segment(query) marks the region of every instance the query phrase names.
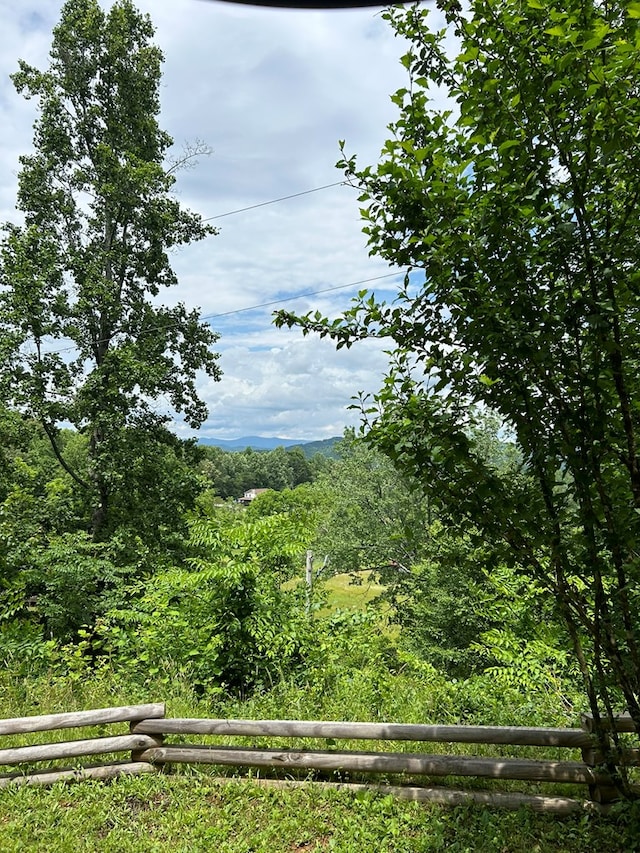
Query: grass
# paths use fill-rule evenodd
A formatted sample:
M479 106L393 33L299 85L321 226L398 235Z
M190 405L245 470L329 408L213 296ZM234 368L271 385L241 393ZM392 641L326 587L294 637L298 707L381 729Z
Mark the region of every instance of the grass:
M0 792L0 853L92 853L96 851L119 853L193 853L215 849L217 853L366 853L421 853L429 851L488 853L545 853L550 850L568 853L629 853L640 848L629 819L606 819L584 816L561 819L522 811L511 813L469 807L450 809L436 806L404 802L366 792L360 795L311 789L269 790L241 781L222 784L194 773L188 775L123 778L108 785L90 782L67 787L59 785L47 790L28 788Z
M640 813L629 807L606 819L588 814L562 818L525 811L512 813L475 806L454 808L398 801L380 794L327 791L316 788L268 790L240 778L220 784L207 769L181 768L173 774L122 778L108 784L90 782L48 789L20 788L0 790L0 853L67 853L102 851L134 853L215 851L219 853L369 853L418 853L429 851L488 853L632 853L640 850ZM514 725L577 725L579 707L570 716L555 690L507 690L492 678L453 682L426 663L404 655L383 632L356 619L351 633L325 638L312 668L249 698L212 695L197 696L183 677L168 668L152 682L137 683L122 670L73 671L67 677L19 677L0 672L0 718L165 700L170 717L222 717L357 720ZM364 606L378 591L366 575L362 586L350 586L347 575L330 580L330 602L337 609ZM81 737L87 732L67 731L15 739L30 743ZM467 787L491 787L481 782L465 780ZM386 746L401 750L401 743Z
M337 574L329 577L326 581L322 581L322 589L326 597L326 604L319 612L321 616L336 610L365 610L367 606L385 590L384 586L375 582L370 571L362 571L354 574Z
M322 599L323 605L319 615L325 615L336 610L363 610L387 588L376 582L371 571L366 570L352 573L343 573L322 577L314 582L314 595ZM287 589L304 586L304 581L299 578L295 578L285 582L282 588Z
M382 853L420 853L426 851L528 853L629 853L640 848L640 832L635 828L631 809L611 818L583 815L561 819L525 811L513 813L478 807L453 808L397 801L381 794L326 791L317 788L270 790L238 778L222 784L209 774L209 769L180 768L175 774L122 778L109 784L89 782L68 786L0 790L0 853L67 853L102 851L117 853L153 853L157 851L193 853L215 849L217 853L359 853L370 850ZM405 672L394 675L359 670L346 672L318 688L284 683L249 700L195 697L179 680L139 689L110 673L87 679L19 680L0 678L0 717L167 699L167 716L219 716L368 719L446 722L456 721L462 707L468 709L473 696L440 675L425 673L420 679ZM25 737L27 742L54 738L51 734ZM70 731L54 733L56 739L67 739ZM497 700L483 694L486 704Z

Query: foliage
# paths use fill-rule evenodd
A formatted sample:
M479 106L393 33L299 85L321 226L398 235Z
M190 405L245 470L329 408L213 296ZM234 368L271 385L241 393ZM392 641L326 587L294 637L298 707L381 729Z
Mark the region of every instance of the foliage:
M596 721L625 706L640 733L640 561L636 550L640 529L640 465L638 459L638 347L640 216L640 172L636 155L640 108L639 13L636 2L472 2L466 6L442 0L438 5L449 25L438 33L429 29L430 11L420 6L386 13L396 32L410 43L403 60L411 82L392 97L401 112L377 167L358 169L354 157L341 161L348 179L359 186L371 252L410 271L394 305L381 304L365 291L346 315L334 321L281 314L279 322L300 322L305 330L332 336L339 347L371 334L385 339L392 356L390 373L370 408L372 443L390 455L401 468L431 487L443 517L477 528L488 540L504 544L505 559L522 567L554 597L565 622ZM474 405L493 409L512 430L526 469L506 478L476 453L468 438ZM605 724L597 724L602 748L609 751Z
M203 478L198 469L202 455L194 440L183 441L164 428L128 428L123 431L123 443L115 449L110 461L112 468L109 478L112 495L110 503L111 536L139 538L150 548L166 557L181 558L184 554L184 539L188 536L186 516L193 508L203 488Z
M32 612L42 624L45 636L70 641L80 627L91 622L97 612L109 606L109 599L116 587L122 592L122 583L121 571L110 558L109 549L104 543L95 543L85 534L66 534L51 539L46 549L34 555L32 565L21 572L15 584L11 587L9 598L21 602L22 608ZM126 568L122 573L127 574Z
M328 505L321 491L312 484L304 484L292 489L285 489L279 492L269 490L257 496L245 509L245 518L248 523L267 524L275 531L274 543L283 542L282 535L288 531L291 539L286 548L278 546L279 553L270 558L270 563L274 569L279 569L281 580L290 580L296 577L300 578L305 564L307 551L313 550L316 533L328 510Z
M402 643L438 668L455 678L465 677L487 665L490 659L479 645L483 632L500 625L503 614L498 614L494 602L489 603L488 586L490 574L491 556L488 549L473 545L468 537L455 535L436 520L428 530L429 540L425 559L413 566L411 572L398 578L396 583L389 587L384 596L392 604L395 621L402 626ZM513 625L513 620L507 620L507 624Z
M107 543L97 543L85 532L51 535L43 546L34 541L25 543L19 552L21 561L17 563L14 554L10 572L0 582L0 660L15 656L14 641L16 633L21 636L21 641L34 647L30 654L37 656L36 646L54 641L58 645L79 641L93 631L95 625L107 612L124 608L139 590L140 579L150 577L161 565L140 540L116 536Z
M498 566L486 574L485 588L481 606L490 616L492 623L470 647L480 652L491 664L483 671L496 685L518 690L526 695L548 691L557 696L563 692L559 684L578 684L578 665L570 654L566 629L556 619L548 597L543 595L538 582L505 566Z
M423 554L427 536L429 505L416 483L400 475L384 455L367 446L350 432L337 447L339 456L326 473L319 475L314 488L324 508L313 546L319 555L328 555L330 568L337 572L357 572L363 569L375 569L385 581L406 572Z
M141 587L129 606L112 608L88 638L88 650L106 657L118 666L126 666L142 678L171 678L177 672L202 692L210 694L226 690L243 694L271 683L283 674L300 667L313 628L305 617L300 595L294 590L282 589L283 570L289 558L300 555L301 544L295 520L287 520L282 515L252 520L230 508L210 518L194 517L190 525L191 548L200 555L189 559L189 565L157 570L148 586Z
M52 638L44 638L41 626L30 619L17 616L16 611L6 610L6 602L2 601L3 612L0 616L0 660L4 671L12 677L26 681L40 675L44 672L56 670L60 660L60 647L58 641Z
M120 521L108 542L95 542L82 527L86 508L70 477L60 468L45 434L37 423L8 412L3 450L7 464L0 494L0 620L1 628L0 658L17 657L15 638L21 635L19 644L25 664L32 652L26 654L26 645L48 644L51 639L63 643L77 640L81 630L89 631L97 618L134 595L133 582L150 577L157 568L185 554L185 546L181 535L187 530L181 516L193 501L201 482L193 461L188 460L192 447L175 439L172 449L162 443L156 463L163 477L150 476L146 495L131 493L126 501L113 502L114 520ZM79 468L87 464L87 439L70 430L63 430L58 438L68 458L73 458ZM153 448L149 447L128 466L136 472L127 474L131 492ZM141 530L136 511L143 507L147 526ZM119 520L115 514L117 508L122 513Z
M506 679L521 679L521 687L526 690L525 666L519 675L514 657L503 653L498 636L505 640L505 647L518 645L531 656L531 666L538 666L543 680L548 671L548 660L563 657L557 645L567 639L559 627L553 603L542 585L526 577L520 565L507 562L500 542L489 538L474 525L455 525L447 511L439 513L447 524L435 516L440 501L426 492L432 506L432 522L423 532L422 558L408 573L399 575L382 596L391 603L394 621L401 625L403 644L455 678L466 677L490 665L493 672ZM500 423L494 414L484 412L468 434L476 455L504 479L524 478L517 448L500 427ZM541 624L548 635L546 646L540 643ZM544 647L546 653L538 657L533 651L534 644L537 651Z
M183 305L160 307L155 300L161 289L178 283L167 252L215 232L197 215L182 209L171 193L175 170L164 162L173 140L158 126L161 51L154 45L151 20L138 12L129 0L119 0L105 13L96 0L71 1L63 7L60 22L54 31L48 70L42 72L22 61L12 78L19 92L39 102L39 117L35 124L34 153L21 157L17 208L24 216L23 224L7 224L0 252L0 325L3 354L0 363L2 399L38 420L52 443L58 461L90 501L89 525L96 539L108 537L117 524L122 501L132 500L131 481L137 474L136 489L144 491L160 471L153 465L157 442L164 443L168 416L159 413L154 402L161 396L195 428L206 418L206 410L195 389L196 371L203 370L218 380L217 355L209 351L217 336ZM59 424L68 422L88 437L88 470L73 468L59 443ZM145 454L141 472L129 463Z

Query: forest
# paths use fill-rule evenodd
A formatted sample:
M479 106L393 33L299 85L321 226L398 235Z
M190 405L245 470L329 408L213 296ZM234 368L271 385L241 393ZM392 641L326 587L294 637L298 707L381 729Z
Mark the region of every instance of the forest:
M207 790L205 779L134 780L108 790L117 821L101 813L91 786L72 803L61 790L0 795L0 850L53 849L97 849L95 838L77 845L85 808L106 850L142 850L152 836L157 849L206 849L213 839L225 850L633 850L639 845L637 770L627 764L629 741L615 734L615 717L626 713L640 734L639 534L640 530L638 271L640 180L636 145L640 114L640 4L575 0L557 7L532 0L436 4L448 26L434 32L426 6L390 9L384 17L409 48L402 61L411 83L391 96L399 115L377 165L361 167L344 145L339 166L360 195L369 251L410 272L392 305L363 290L343 317L278 312L275 321L350 347L367 337L383 339L391 361L378 393L362 400L362 430L345 432L334 456L305 457L300 449L231 453L178 438L155 402L161 395L194 430L207 421L197 377L221 381L215 331L182 303L162 307L156 296L179 283L170 265L170 248L215 236L215 229L178 202L167 158L173 141L158 124L162 53L153 40L153 23L126 0L106 11L94 0L65 3L44 72L20 61L13 84L38 105L33 151L20 157L17 223L5 223L0 252L0 716L6 717L162 699L187 716L574 726L591 713L603 767L613 776L618 799L612 819L586 815L564 820L462 807L449 811L381 798ZM168 801L199 816L166 825L162 807L134 830L130 812ZM203 790L225 813L215 825L194 804ZM237 827L234 802L253 827L251 840ZM445 88L454 108L439 108L430 95ZM252 488L263 489L246 507L237 500ZM283 816L277 842L268 812ZM204 819L209 835L192 835Z

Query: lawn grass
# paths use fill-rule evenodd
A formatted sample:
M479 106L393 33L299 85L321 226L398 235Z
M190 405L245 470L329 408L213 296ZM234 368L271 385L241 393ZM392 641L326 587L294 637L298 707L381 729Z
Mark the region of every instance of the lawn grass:
M312 787L274 791L237 778L222 783L211 776L213 768L185 768L171 774L122 778L109 783L86 782L47 789L31 788L0 789L0 853L77 853L100 851L134 853L214 851L218 853L333 853L451 851L522 853L629 853L640 848L640 831L636 837L632 810L606 818L586 814L562 818L523 811L513 813L477 806L453 808L400 801L381 794L328 791ZM376 712L387 719L448 721L454 709L452 687L441 675L422 682L402 674L372 682L365 672L352 672L319 696L286 683L250 700L197 699L183 683L156 689L152 695L140 695L112 675L82 681L44 680L16 683L6 679L0 692L0 716L50 712L166 698L168 716L212 716L344 718L376 719ZM68 732L49 733L45 739L68 738ZM465 780L472 787L488 787L480 781Z
M450 808L401 801L367 792L360 795L314 789L268 790L243 780L221 783L195 772L184 775L122 778L109 784L88 782L69 786L57 785L50 789L24 788L0 792L0 853L93 853L98 850L107 853L194 853L213 850L217 853L366 853L422 853L428 851L447 851L451 853L547 853L627 853L639 849L629 820L583 816L560 819L530 812L501 812L479 807Z
M640 813L628 807L609 817L586 814L562 818L527 811L509 812L479 806L449 807L400 801L381 794L328 791L311 787L275 791L235 777L222 784L213 777L214 769L177 768L173 774L122 778L109 783L86 782L47 789L28 787L0 790L0 853L77 853L100 851L135 853L213 851L217 853L353 853L420 853L426 851L525 853L632 853L640 850ZM386 642L379 644L385 626L372 630L369 624L337 654L330 643L306 675L280 681L250 697L198 693L170 668L143 685L118 668L47 676L19 677L0 672L0 718L166 700L168 717L223 717L355 720L512 725L577 725L580 707L570 712L557 696L545 690L524 695L483 679L454 682L425 662L406 659ZM335 608L348 609L337 602L369 600L378 593L368 576L362 586L350 586L345 575L332 580ZM3 739L3 746L13 742L37 742L81 737L84 733L66 731ZM492 787L488 780L464 780L464 787ZM412 744L391 744L391 749L412 749ZM429 751L440 751L440 745L430 745ZM370 744L342 744L370 748Z

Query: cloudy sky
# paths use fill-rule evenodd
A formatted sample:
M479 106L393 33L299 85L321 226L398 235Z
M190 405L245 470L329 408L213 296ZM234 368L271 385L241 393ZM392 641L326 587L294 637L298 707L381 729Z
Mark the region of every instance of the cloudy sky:
M228 212L340 181L338 139L345 139L348 153L357 153L361 165L374 163L396 112L388 96L407 81L399 59L404 50L376 8L322 12L263 9L202 0L137 0L138 8L150 13L157 29L156 39L165 54L161 124L175 138L176 149L200 139L214 152L178 177L177 190L183 203L219 225L220 234L173 256L181 285L165 293L164 303L182 301L201 310L221 336L217 347L224 376L218 384L203 378L199 389L211 413L200 434L224 439L254 434L312 440L338 435L359 416L348 409L356 392L377 389L386 360L373 341L337 353L331 343L290 330L278 330L270 323L275 306L303 312L314 309L336 316L363 285L356 283L392 272L386 264L368 256L359 218L356 192L348 186L336 186L226 217ZM16 70L18 57L43 69L62 3L57 0L0 0L0 220L13 220L19 154L30 151L35 104L16 95L8 75ZM392 295L394 277L368 284L380 295ZM176 421L176 430L183 436L194 434Z

